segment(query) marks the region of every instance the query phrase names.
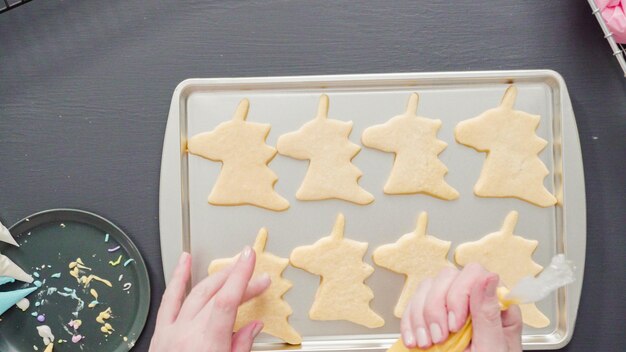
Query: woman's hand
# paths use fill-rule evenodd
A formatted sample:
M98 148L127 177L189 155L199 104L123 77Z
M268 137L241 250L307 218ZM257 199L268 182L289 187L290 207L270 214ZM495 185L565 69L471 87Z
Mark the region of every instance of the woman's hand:
M250 351L254 339L264 327L261 321L255 321L242 328L237 333L232 333L239 305L260 294L270 285L270 277L266 274L251 281L255 263L255 253L250 247L246 247L234 265L206 278L195 286L185 298L191 274L191 256L187 253L182 254L173 276L164 294L158 314L155 331L150 348L151 352L191 351L206 352L239 352Z
M511 306L507 311L501 311L496 293L499 278L496 274L490 273L478 264L469 264L461 271L450 268L442 270L435 279L425 279L419 286L404 313L401 323L401 330L404 343L409 348L416 347L425 348L444 341L448 338L449 333L459 331L465 323L467 318L471 315L473 330L472 342L467 351L484 352L521 352L521 338L522 324L521 313L518 306Z

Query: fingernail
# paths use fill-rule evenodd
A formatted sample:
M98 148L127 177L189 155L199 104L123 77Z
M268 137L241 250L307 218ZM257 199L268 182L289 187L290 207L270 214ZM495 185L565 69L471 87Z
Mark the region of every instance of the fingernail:
M442 337L442 333L441 329L439 325L435 323L432 323L430 326L430 331L432 339L432 342L436 344L437 343L441 342Z
M484 293L486 298L492 299L496 297L496 292L498 281L497 277L491 277L487 279L487 282L485 286L485 290Z
M251 257L251 253L252 251L251 247L247 246L246 246L243 251L242 259L243 258L245 260L249 259Z
M267 281L271 282L271 278L269 274L267 273L262 273L259 277L259 279L263 281Z
M418 328L417 331L417 338L418 346L422 347L426 347L428 344L428 338L426 332L427 331L423 328Z
M409 331L402 335L404 335L404 338L403 338L405 346L410 348L415 346L415 340L413 336Z
M457 326L456 317L454 313L455 312L450 311L449 313L448 311L448 323L449 331L454 332L457 330Z
M183 252L180 257L179 260L178 265L182 265L186 262L187 258L189 255L189 253L185 252Z
M261 323L256 323L252 331L252 336L255 337L260 333L263 328L263 324Z

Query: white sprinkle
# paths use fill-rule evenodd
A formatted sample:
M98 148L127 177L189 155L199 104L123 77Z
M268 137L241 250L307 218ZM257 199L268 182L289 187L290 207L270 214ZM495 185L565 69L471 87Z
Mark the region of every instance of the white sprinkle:
M118 281L120 281L121 282L123 278L123 274L120 274L119 278L118 276Z

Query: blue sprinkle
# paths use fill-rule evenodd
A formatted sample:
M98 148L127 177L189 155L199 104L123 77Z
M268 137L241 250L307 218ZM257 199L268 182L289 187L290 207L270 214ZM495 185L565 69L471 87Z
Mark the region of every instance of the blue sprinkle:
M36 301L38 302L35 302L35 307L39 307L41 305L40 302Z
M38 313L37 312L33 312L30 314L34 317L37 317L38 315Z
M91 302L90 301L89 305L97 305L100 303L96 300L95 300Z
M67 287L64 287L63 289L64 291L69 293L73 291L73 290Z
M36 287L40 287L42 286L42 282L38 280L34 281L33 283Z
M54 278L59 278L61 277L61 273L54 273L56 274L52 274L51 277Z
M135 261L135 260L131 258L131 259L126 260L123 265L125 266L123 267L126 267L131 263Z
M34 277L39 278L40 276L41 275L37 272L34 272L33 275Z
M109 236L110 236L107 232L105 235L105 240L103 241L108 242L109 242Z

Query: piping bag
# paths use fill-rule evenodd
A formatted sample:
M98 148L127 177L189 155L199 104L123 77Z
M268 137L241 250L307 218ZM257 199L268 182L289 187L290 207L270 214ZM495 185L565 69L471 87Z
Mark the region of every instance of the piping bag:
M512 305L517 304L532 303L540 301L559 288L571 283L574 281L574 266L572 262L566 259L563 254L558 254L552 258L550 265L546 268L536 277L527 276L522 279L510 290L504 287L499 287L497 293L499 299L501 310L506 310ZM466 323L459 331L450 334L447 340L426 349L414 348L406 348L401 338L386 351L389 352L463 352L470 344L473 333L471 319L469 316Z

